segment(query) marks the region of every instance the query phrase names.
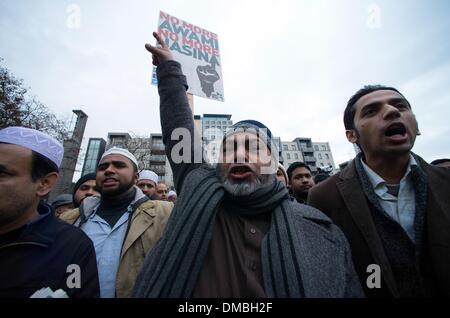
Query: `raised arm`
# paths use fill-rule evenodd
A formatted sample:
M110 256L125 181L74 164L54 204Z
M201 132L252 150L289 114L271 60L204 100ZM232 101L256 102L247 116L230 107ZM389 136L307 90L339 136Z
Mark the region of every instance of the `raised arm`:
M158 89L160 97L160 115L162 130L163 141L165 145L166 153L173 171L174 184L177 192L180 193L185 176L193 169L200 165L202 160L201 151L201 142L199 136L195 133L193 117L186 94L187 87L186 77L182 74L181 65L173 59L173 55L165 43L155 31L153 35L156 39L158 43L157 47L147 44L145 45L146 49L152 53L153 63L157 67ZM175 131L177 128L184 128L184 137L180 137L176 133L181 130ZM195 145L200 148L196 158L194 158ZM183 153L180 153L181 145L184 145L183 149ZM175 138L172 138L172 133L175 132ZM179 144L182 139L182 144Z

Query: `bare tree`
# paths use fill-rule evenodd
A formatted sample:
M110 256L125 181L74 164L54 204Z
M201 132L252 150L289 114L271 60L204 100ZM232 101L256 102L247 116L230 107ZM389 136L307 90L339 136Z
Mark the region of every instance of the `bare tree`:
M150 169L150 162L151 154L150 150L151 148L150 141L150 137L135 134L135 133L131 132L130 134L131 138L126 140L124 146L129 151L135 156L139 164L139 171L147 169Z
M0 65L0 129L10 126L21 126L31 128L45 132L62 142L69 137L69 128L63 120L59 119L43 104L37 100L35 96L29 96L27 87L25 88L22 79L17 79L14 75L10 73L8 69ZM4 61L0 57L0 62Z

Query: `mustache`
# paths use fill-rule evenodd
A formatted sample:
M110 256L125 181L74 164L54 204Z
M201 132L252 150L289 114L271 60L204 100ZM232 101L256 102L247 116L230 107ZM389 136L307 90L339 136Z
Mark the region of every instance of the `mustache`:
M250 165L246 164L233 164L227 169L226 173L228 176L231 172L232 173L239 171L247 171L257 174L255 168Z
M226 191L232 196L236 197L249 195L261 188L265 186L271 182L271 175L267 175L263 174L260 175L256 174L256 178L254 180L237 183L233 183L227 178L228 174L232 167L224 171L222 164L217 164L216 168L216 172L222 183Z

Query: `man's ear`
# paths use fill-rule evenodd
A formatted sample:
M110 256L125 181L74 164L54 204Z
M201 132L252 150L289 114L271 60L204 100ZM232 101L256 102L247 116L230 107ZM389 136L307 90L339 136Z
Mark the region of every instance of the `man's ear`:
M356 131L357 130L352 129L350 130L346 130L346 136L348 141L354 144L357 143L358 139L358 137Z
M58 173L54 172L52 172L41 178L38 181L38 185L36 194L41 197L45 196L52 190L56 183L58 179Z
M136 172L133 177L134 181L134 185L136 185L139 179L139 174L140 173Z

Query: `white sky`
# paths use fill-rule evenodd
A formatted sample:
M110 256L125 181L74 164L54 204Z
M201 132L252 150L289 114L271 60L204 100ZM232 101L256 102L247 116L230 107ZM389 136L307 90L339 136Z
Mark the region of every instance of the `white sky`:
M142 136L161 131L159 117L159 100L156 87L151 85L151 57L144 47L145 42L155 43L150 33L156 29L160 10L218 34L221 56L225 103L217 102L197 97L195 101L195 113L230 113L234 122L245 119L257 119L265 124L284 141L291 141L296 137L310 137L315 141L329 141L336 165L354 157L354 149L345 137L342 115L348 98L365 84L382 84L395 86L408 98L417 117L422 134L417 140L413 150L427 160L450 156L450 128L447 123L450 116L450 18L450 1L426 1L404 0L391 1L339 0L320 1L252 0L188 0L134 1L114 0L67 1L43 0L0 0L0 57L4 58L3 64L16 76L23 79L34 95L57 114L70 119L72 109L81 109L89 115L83 146L87 145L89 137L107 137L107 132L132 132ZM70 28L74 11L67 12L72 3L80 9L80 28Z

